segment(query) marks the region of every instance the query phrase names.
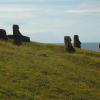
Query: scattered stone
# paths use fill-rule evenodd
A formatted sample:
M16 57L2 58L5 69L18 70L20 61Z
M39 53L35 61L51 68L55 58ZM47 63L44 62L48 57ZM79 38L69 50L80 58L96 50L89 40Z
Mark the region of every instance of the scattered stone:
M75 50L73 46L72 45L70 36L65 36L64 39L65 47L66 51L71 52L75 52Z
M81 48L81 43L79 39L79 36L78 35L74 35L74 47Z
M44 53L42 54L41 54L38 56L48 57L48 55Z
M6 31L4 29L0 29L0 39L4 40L8 40L8 38L6 34Z
M43 54L40 56L47 57L49 56L47 54Z

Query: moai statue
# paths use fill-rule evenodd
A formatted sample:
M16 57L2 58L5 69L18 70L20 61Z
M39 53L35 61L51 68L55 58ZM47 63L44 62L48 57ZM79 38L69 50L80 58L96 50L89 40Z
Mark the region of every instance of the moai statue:
M79 39L79 36L78 35L74 35L74 47L81 48L81 43Z
M6 34L6 31L4 29L0 29L0 39L4 40L8 40L8 38Z
M19 26L17 25L13 25L13 32L14 40L14 44L19 45L23 44L22 43L21 38L21 34L19 30Z
M19 26L17 25L13 25L13 35L17 35L15 34L19 35L22 42L30 42L30 37L25 36L21 34L19 30ZM8 35L8 37L12 39L14 37L12 35Z
M19 30L19 26L17 25L13 25L13 35L17 35L22 36L22 35Z
M64 40L66 51L71 52L75 52L75 50L73 46L72 45L70 36L66 36L65 35Z

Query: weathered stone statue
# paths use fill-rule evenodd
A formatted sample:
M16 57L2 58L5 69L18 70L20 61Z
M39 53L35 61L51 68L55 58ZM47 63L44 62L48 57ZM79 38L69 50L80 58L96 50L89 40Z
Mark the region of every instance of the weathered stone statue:
M22 43L20 30L19 32L19 26L17 25L13 25L13 34L14 40L14 44L19 45L23 44Z
M0 39L4 40L8 40L8 38L6 34L6 31L4 29L0 29Z
M75 52L75 50L73 46L72 45L70 36L65 36L64 39L65 47L66 51L71 52Z
M74 47L81 48L81 43L79 39L79 36L78 35L74 35Z
M19 30L19 26L17 25L13 25L13 35L17 35L21 36L21 34Z
M24 36L20 33L19 28L19 26L17 25L13 25L13 35L8 35L9 40L10 39L14 39L14 35L18 35L20 38L22 42L30 42L30 38L26 36Z

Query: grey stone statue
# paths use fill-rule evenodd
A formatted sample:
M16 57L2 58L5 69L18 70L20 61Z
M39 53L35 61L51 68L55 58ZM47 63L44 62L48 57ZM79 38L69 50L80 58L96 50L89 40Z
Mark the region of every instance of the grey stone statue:
M64 39L65 47L66 51L71 52L75 52L75 50L73 46L72 45L70 36L65 36Z
M74 35L74 47L81 48L81 43L79 39L79 36L78 35Z
M0 29L0 39L4 40L8 40L8 38L6 34L6 31L4 29Z

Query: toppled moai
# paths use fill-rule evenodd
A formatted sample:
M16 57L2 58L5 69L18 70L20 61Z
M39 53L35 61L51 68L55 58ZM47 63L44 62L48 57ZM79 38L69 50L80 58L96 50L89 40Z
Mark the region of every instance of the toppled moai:
M71 52L75 52L75 50L71 42L71 40L70 36L65 36L64 39L65 47L66 51Z
M81 43L79 39L79 36L78 35L74 35L74 47L81 48Z
M8 35L9 40L10 39L14 39L16 35L17 36L18 36L22 42L30 42L30 38L26 36L24 36L20 33L19 28L19 26L17 25L13 25L13 35Z
M0 39L3 40L8 40L8 38L6 34L6 31L4 29L0 29Z

